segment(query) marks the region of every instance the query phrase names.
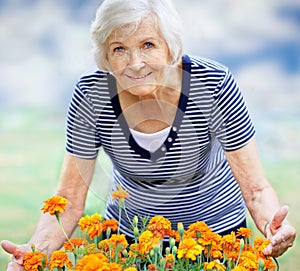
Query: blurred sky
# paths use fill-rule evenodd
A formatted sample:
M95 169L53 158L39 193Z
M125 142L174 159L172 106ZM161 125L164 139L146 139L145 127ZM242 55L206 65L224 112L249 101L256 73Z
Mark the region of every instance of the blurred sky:
M271 153L278 154L272 147L279 145L281 155L299 157L300 147L300 6L300 0L250 0L246 1L232 0L174 0L183 20L185 31L184 38L185 52L214 59L221 62L229 67L238 81L247 101L261 139L271 148ZM100 1L92 0L87 1L81 0L0 0L0 110L3 112L33 107L64 111L72 94L74 84L80 75L94 66L89 33L89 26L94 16L95 10Z

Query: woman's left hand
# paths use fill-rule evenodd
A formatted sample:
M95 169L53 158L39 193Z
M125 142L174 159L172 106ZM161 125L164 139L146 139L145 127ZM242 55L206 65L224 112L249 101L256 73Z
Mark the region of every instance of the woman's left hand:
M268 256L277 257L283 254L288 248L292 246L296 236L296 232L295 228L288 223L286 219L288 212L288 206L283 206L275 213L272 219L265 228L265 234L268 239L272 242L263 250L264 254Z

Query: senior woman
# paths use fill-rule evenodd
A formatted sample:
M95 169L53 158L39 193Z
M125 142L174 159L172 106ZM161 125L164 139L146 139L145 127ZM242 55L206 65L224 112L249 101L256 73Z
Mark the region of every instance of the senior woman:
M98 69L82 76L77 83L68 112L66 153L57 194L68 198L70 204L61 219L68 234L72 233L84 211L86 197L99 149L103 148L112 161L113 171L112 190L119 184L132 195L126 202L126 209L130 220L135 215L149 216L162 215L167 218L175 225L181 221L186 226L197 221L204 221L216 232L224 234L246 225L246 206L255 222L257 227L272 242L263 253L277 257L293 245L296 230L286 221L287 207L281 207L275 192L264 175L256 148L254 128L241 93L234 78L228 69L220 64L210 60L183 54L181 35L181 23L171 2L158 0L106 0L99 6L91 30ZM41 218L36 230L29 243L46 253L50 253L61 246L65 240L53 218L45 214ZM22 270L21 263L22 257L29 249L29 245L18 246L4 240L1 245L15 257L9 265L10 270ZM118 219L118 204L109 200L106 212L106 218ZM130 236L130 223L125 215L121 220L120 231Z

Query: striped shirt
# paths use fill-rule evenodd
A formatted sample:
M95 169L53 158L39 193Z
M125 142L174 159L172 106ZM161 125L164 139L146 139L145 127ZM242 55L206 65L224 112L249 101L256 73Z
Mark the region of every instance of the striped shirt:
M130 198L125 200L127 215L122 214L120 230L127 235L131 235L130 225L127 216L132 219L134 215L149 216L161 215L170 220L175 229L178 222L182 222L185 227L197 221L205 221L215 232L223 232L240 224L245 218L246 208L238 185L233 176L223 151L231 151L243 147L256 134L243 97L236 82L228 69L219 63L207 59L183 55L183 64L182 89L175 118L168 135L161 147L154 152L149 152L137 144L132 135L122 112L117 93L115 78L110 74L97 70L82 76L77 84L69 107L67 123L67 139L66 148L68 152L78 157L89 159L96 159L99 148L103 148L110 158L113 166L113 174L112 189L116 190L116 183L120 185L129 192ZM118 220L118 203L109 200L106 211L106 217Z

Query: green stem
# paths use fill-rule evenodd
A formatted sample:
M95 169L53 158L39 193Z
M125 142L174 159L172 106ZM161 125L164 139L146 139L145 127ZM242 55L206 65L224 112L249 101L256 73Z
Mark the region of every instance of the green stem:
M243 237L240 241L240 248L238 258L236 263L235 266L238 266L238 264L240 260L241 255L245 244L244 241Z
M71 246L74 251L75 254L75 248L74 246L70 240L64 229L62 225L59 217L59 213L57 211L55 214L56 217L61 230L64 235L69 243L70 243Z
M123 205L123 203L120 199L119 202L119 210L118 225L119 225L118 228L117 234L120 234L120 229L121 221L121 217Z

